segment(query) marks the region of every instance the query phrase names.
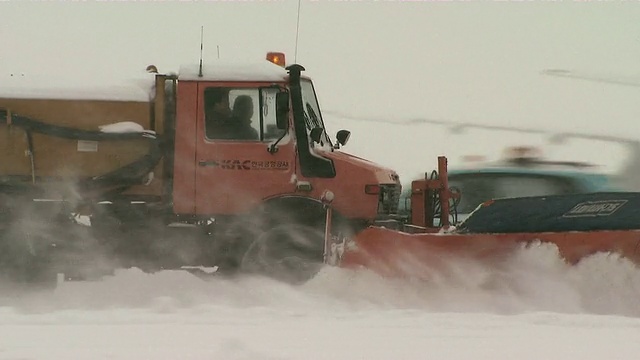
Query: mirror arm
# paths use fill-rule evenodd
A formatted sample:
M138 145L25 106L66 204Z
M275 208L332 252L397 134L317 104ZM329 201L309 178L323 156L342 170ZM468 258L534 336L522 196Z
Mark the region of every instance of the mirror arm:
M285 131L276 141L268 146L267 151L271 154L275 154L278 150L278 144L284 137L288 132L289 131Z

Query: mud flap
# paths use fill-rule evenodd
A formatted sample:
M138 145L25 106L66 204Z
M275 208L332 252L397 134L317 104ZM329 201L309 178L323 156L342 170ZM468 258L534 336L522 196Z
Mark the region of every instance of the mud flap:
M640 229L640 193L622 192L578 194L502 199L488 201L481 205L457 228L459 233L470 233L474 234L491 233L529 233L585 231L622 230Z

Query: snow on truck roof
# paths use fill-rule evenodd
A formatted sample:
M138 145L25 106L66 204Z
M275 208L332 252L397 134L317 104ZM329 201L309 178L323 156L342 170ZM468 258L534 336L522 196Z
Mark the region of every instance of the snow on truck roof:
M238 62L218 61L214 63L204 64L202 71L203 76L199 78L199 65L189 65L181 67L178 75L180 80L191 81L245 81L268 82L282 82L288 78L288 71L282 67L268 61L254 62Z
M65 76L61 74L29 75L0 74L0 98L42 99L63 100L99 100L147 102L152 97L155 84L155 74L143 72L133 74L109 77L96 74ZM199 65L189 65L181 66L177 75L179 80L186 81L244 81L267 82L281 82L287 79L289 73L285 69L268 61L254 62L230 61L215 61L203 65L203 76L199 77Z

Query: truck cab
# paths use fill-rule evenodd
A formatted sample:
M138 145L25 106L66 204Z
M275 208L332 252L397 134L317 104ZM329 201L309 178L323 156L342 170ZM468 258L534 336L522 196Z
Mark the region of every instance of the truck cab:
M201 217L216 216L229 216L248 213L266 203L297 200L291 203L309 202L317 205L323 193L329 191L334 194L333 209L343 217L368 224L395 213L401 186L395 171L338 150L347 144L350 134L346 129L338 131L334 143L327 133L316 93L311 79L301 73L305 69L298 65L284 68L284 54L272 55L266 61L251 63L220 63L208 66L182 67L177 79L175 134L172 195L174 213L179 214L193 214Z

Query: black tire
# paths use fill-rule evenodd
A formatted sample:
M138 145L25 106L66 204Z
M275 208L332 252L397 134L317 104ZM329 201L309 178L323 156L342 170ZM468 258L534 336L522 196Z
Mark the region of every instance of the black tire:
M11 283L22 287L42 289L54 289L57 285L57 274L52 268L50 258L39 254L33 254L26 250L20 249L19 251L13 250L11 254L12 258L10 261L5 261L2 269L3 277Z
M3 278L16 285L43 288L55 288L57 281L57 273L52 263L51 255L55 249L44 236L53 232L50 224L45 223L36 227L26 219L16 219L14 216L11 222L2 226L0 252L0 272Z
M8 218L9 222L0 227L0 272L5 280L28 288L53 288L57 287L59 273L64 274L66 280L71 279L76 280L83 279L90 274L89 269L97 269L100 262L90 255L97 251L97 246L92 238L89 227L77 223L58 206L53 205L49 206L25 201L9 209Z
M282 224L274 227L261 234L249 247L242 260L241 266L242 272L264 276L295 285L303 283L314 277L321 269L323 265L324 239L324 233L316 227L299 224Z
M326 215L326 210L321 203L315 200L298 196L272 199L249 213L218 222L213 261L219 268L217 274L232 277L237 275L256 274L295 284L303 283L315 276L324 264L324 238ZM354 233L350 230L352 224L334 210L332 221L334 234Z

